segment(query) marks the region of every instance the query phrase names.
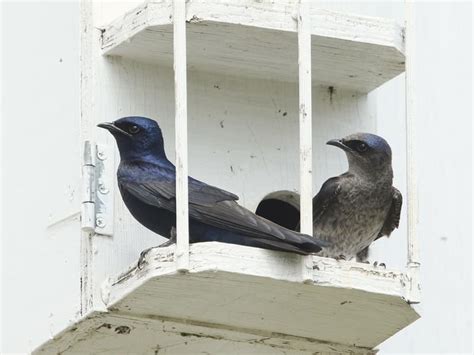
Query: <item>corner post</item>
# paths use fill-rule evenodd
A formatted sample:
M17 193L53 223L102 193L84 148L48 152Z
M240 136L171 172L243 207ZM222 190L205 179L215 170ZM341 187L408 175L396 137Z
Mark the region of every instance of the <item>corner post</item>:
M405 33L405 53L406 57L405 88L406 114L406 160L407 198L407 217L408 221L407 242L407 274L409 281L409 287L407 296L407 300L411 303L419 303L421 298L420 285L420 272L419 249L417 235L418 211L417 181L416 168L415 141L415 123L414 114L415 110L414 101L415 89L413 75L413 70L415 62L414 51L415 53L414 32L414 9L415 3L411 0L407 0L405 5L405 18L406 22Z
M177 239L176 244L176 259L177 269L182 272L186 272L189 268L189 240L188 181L187 114L187 74L186 41L186 4L185 0L173 0L173 50L175 89L175 120L176 186L176 213L177 217L176 226Z

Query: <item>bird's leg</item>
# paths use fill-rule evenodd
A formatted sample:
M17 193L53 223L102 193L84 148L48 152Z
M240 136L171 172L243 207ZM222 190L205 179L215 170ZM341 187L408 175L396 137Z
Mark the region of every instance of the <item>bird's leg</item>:
M176 228L173 226L172 225L170 232L170 236L169 240L163 243L158 246L159 248L164 247L166 247L176 243L176 236L177 236L176 232Z
M137 264L137 268L140 270L141 270L143 266L146 262L145 258L147 254L150 250L154 248L155 247L151 247L144 250L140 253L139 259Z
M346 259L345 255L341 255L343 254L340 255L335 257L335 258L337 261L342 260L346 260Z
M172 226L170 232L170 236L169 240L163 243L156 247L151 247L144 250L140 253L140 256L137 265L138 269L142 269L143 266L146 261L145 259L146 255L151 249L158 248L166 247L176 243L176 230L174 226Z

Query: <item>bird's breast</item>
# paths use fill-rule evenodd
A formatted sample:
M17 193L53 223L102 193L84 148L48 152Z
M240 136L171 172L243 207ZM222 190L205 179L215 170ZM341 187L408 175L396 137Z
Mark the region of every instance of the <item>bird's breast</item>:
M352 257L366 247L375 240L382 227L389 210L391 202L391 185L389 189L382 186L370 185L362 183L355 183L348 186L342 186L335 202L328 209L320 219L314 223L314 231L315 235L332 243L332 247L324 249L323 256L336 257L343 254L347 257Z

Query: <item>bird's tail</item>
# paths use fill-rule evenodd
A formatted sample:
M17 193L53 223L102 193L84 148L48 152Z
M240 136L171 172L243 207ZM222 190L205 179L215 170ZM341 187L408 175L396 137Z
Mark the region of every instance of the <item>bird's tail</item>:
M302 242L293 243L276 239L256 238L249 238L243 243L249 246L257 247L261 248L278 251L290 252L302 255L307 255L315 253L321 251L322 247L326 247L330 245L323 241L304 235L294 232L299 235L299 237L305 240Z

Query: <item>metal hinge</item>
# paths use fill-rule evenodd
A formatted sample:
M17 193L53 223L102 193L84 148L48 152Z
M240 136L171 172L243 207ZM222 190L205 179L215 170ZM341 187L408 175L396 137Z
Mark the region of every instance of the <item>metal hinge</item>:
M113 194L113 178L114 160L112 154L106 145L102 145L89 141L85 141L84 146L83 162L82 171L83 191L81 213L81 229L87 232L111 236L113 233L113 211L114 205Z

